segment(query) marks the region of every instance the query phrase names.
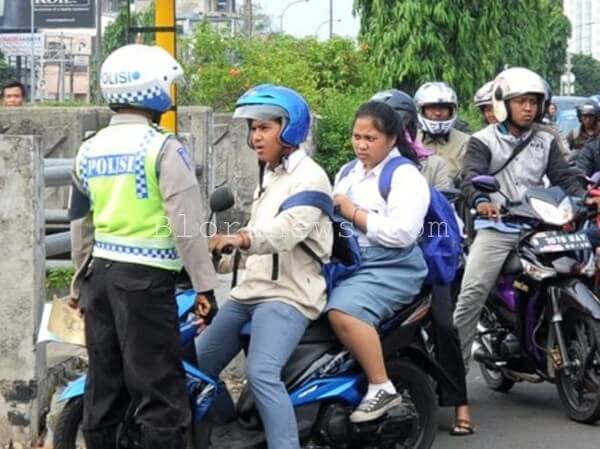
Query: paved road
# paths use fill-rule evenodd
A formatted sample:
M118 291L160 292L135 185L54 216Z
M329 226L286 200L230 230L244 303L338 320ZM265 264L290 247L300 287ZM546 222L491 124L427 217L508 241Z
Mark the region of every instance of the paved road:
M518 383L508 394L497 393L486 388L477 365L473 365L468 378L468 383L474 421L479 425L476 435L468 437L451 437L447 432L452 423L453 413L452 409L441 409L438 434L433 449L600 449L600 422L593 426L583 425L570 421L564 413L555 386L547 383L539 384Z

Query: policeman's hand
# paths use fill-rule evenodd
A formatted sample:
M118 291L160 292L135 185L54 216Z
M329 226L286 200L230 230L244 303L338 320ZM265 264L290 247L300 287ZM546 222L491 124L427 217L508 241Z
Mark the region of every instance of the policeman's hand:
M195 313L199 321L206 325L209 325L216 314L218 310L218 306L216 300L213 289L202 293L198 293L196 298Z
M482 202L477 205L477 213L485 217L496 219L500 218L500 211L498 207L494 204L490 202Z
M67 304L69 307L78 311L80 316L83 317L84 311L83 313L83 309L80 304L78 299L73 297L69 297L68 301L67 299Z

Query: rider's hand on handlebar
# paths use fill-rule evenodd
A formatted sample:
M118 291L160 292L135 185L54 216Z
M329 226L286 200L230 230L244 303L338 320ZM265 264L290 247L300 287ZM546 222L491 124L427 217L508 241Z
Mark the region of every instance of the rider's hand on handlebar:
M213 255L219 256L222 254L227 254L233 252L233 250L238 248L247 249L250 245L250 239L247 233L241 232L242 233L228 235L220 234L216 234L209 238L208 243L208 250L213 253Z
M478 204L476 209L478 214L488 218L499 219L501 214L499 208L494 204L490 202L482 202Z
M589 197L585 200L585 204L590 206L595 204L596 208L600 209L600 197L599 197L591 196L593 197Z

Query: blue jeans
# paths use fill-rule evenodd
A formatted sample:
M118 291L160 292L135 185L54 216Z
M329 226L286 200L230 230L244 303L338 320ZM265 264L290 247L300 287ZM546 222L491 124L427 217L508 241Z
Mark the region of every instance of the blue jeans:
M230 299L222 306L211 325L200 336L196 342L199 369L210 376L216 378L222 370L241 349L238 333L247 321L252 320L250 344L246 364L246 375L265 429L267 443L270 449L300 449L297 425L293 407L287 391L281 379L281 371L302 337L309 323L308 319L292 306L279 301L271 301L250 305L245 305Z

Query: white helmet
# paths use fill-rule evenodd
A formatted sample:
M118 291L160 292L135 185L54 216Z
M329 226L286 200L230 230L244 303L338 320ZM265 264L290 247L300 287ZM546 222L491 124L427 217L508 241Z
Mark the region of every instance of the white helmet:
M488 105L492 105L492 95L494 83L493 80L487 82L482 86L478 89L474 97L474 102L477 107L483 107Z
M519 67L514 67L505 70L498 74L494 81L492 102L495 117L500 122L504 122L508 117L507 101L514 98L527 94L535 94L538 98L538 109L535 121L539 120L543 113L543 109L544 99L546 95L546 89L544 81L538 74L528 69Z
M428 134L435 135L444 135L449 133L455 122L457 117L457 106L458 104L456 92L444 82L429 82L422 85L415 94L414 99L417 106L418 114L418 119L421 126ZM448 120L440 121L428 119L423 115L423 107L430 105L437 105L435 104L447 105L452 109L451 116Z
M172 83L183 81L183 70L180 64L163 48L152 46L133 44L119 48L109 55L103 64L101 70L101 91L104 98L113 109L126 106L162 113L170 109L172 105L170 89Z

